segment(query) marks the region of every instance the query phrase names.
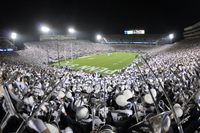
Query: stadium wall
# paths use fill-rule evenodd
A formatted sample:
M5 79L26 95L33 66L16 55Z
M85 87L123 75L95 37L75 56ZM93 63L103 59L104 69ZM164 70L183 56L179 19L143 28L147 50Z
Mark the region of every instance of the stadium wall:
M189 26L185 28L184 29L183 35L185 39L189 39L200 38L200 22L198 22L193 25Z

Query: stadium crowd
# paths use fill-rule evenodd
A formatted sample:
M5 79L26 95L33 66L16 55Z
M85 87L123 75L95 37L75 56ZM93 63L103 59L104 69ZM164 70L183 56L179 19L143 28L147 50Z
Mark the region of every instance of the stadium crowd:
M102 44L98 44L87 41L73 40L68 40L66 41L47 41L37 42L25 43L25 49L16 51L15 53L11 53L7 52L0 53L1 59L2 60L16 60L21 62L21 61L25 62L29 64L34 64L34 65L46 67L48 65L48 61L49 63L56 62L58 59L58 52L59 54L59 59L70 58L75 58L88 55L106 52L111 52L116 50L112 47L108 45Z
M200 106L200 48L198 46L194 48L188 48L159 53L153 56L147 55L142 55L128 67L120 72L112 75L104 76L98 73L88 74L81 71L73 71L66 68L56 69L58 68L41 68L26 64L6 61L0 63L0 86L1 96L0 100L1 104L1 114L9 113L25 121L20 131L31 133L37 132L41 133L54 133L58 132L69 133L87 133L92 131L101 133L122 132L139 132L174 133L180 131L189 132L193 132L197 131L200 124L199 118L200 114L199 108ZM9 128L13 120L6 125L3 120L1 126L6 132L10 132L15 128Z
M50 61L56 61L58 58L58 51L59 53L59 57L60 59L67 58L71 58L72 55L74 58L86 55L88 55L96 53L112 51L114 50L113 48L107 45L103 44L98 44L87 41L75 40L69 40L65 41L49 41L37 42L33 43L33 42L25 44L26 49L18 53L23 56L21 57L25 57L28 55L31 57L36 57L36 59L31 60L38 63L37 64L47 63L47 54L48 54ZM40 58L38 61L37 58Z

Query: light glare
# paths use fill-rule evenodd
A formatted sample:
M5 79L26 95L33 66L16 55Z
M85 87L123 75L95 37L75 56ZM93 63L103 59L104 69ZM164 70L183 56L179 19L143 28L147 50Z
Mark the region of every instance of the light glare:
M15 40L17 37L17 33L13 32L11 34L11 39Z
M97 40L101 40L102 38L102 36L100 35L98 35L96 36Z
M169 39L173 40L172 39L174 38L174 34L169 34Z
M50 31L50 28L46 26L42 26L41 29L42 32L47 33Z
M75 29L73 28L69 28L68 31L70 33L75 33Z

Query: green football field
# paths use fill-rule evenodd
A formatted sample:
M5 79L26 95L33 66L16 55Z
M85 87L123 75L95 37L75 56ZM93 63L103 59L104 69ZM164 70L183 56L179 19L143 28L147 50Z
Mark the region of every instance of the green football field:
M61 60L60 62L60 66L67 66L73 69L78 70L82 70L86 72L92 73L97 72L103 74L112 74L119 71L124 68L125 68L131 64L134 60L136 58L137 58L138 53L128 52L116 52L112 53L107 53L94 55L81 57L71 60L72 59L65 60ZM59 65L58 61L57 63L55 63L52 65L58 67Z

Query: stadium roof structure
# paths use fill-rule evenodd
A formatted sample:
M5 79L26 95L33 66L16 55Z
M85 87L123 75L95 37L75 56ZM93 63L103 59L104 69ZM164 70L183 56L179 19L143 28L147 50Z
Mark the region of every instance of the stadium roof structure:
M189 26L185 28L184 27L184 31L186 31L191 30L195 28L200 27L200 21L196 23L191 26Z
M102 37L106 38L107 42L105 43L114 44L158 44L159 40L161 40L161 39L166 37L168 35L164 34L133 34L129 35L125 34L114 34L112 35L105 35Z
M189 39L200 38L200 21L192 25L185 28L184 29L183 35L185 39Z

